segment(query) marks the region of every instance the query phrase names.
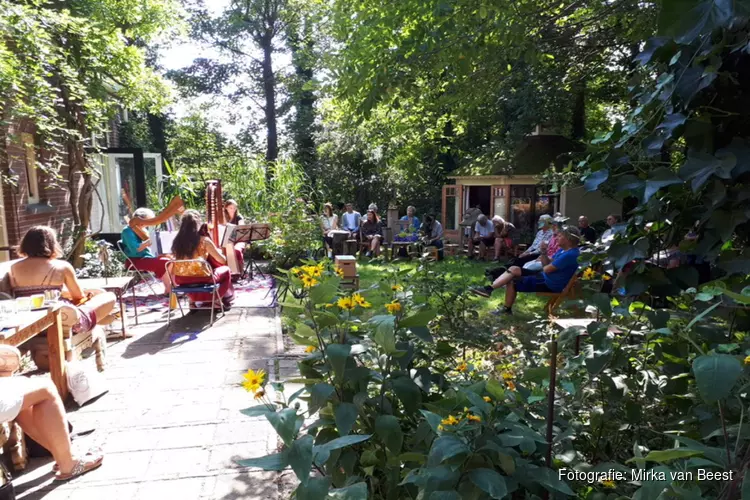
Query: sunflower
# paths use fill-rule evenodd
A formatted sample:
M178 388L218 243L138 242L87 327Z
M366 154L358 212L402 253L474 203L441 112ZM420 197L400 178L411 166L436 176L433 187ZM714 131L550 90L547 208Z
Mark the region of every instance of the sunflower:
M602 480L601 483L605 488L612 489L616 488L616 484L615 481L611 480Z
M461 363L457 365L456 370L460 372L465 372L468 368L467 364L465 362L461 362Z
M390 303L385 306L387 311L391 314L396 314L402 310L402 307L400 303L396 301Z
M583 279L587 280L591 280L595 278L596 274L594 270L593 269L589 267L584 270L583 275Z
M301 279L302 279L303 286L306 288L311 288L315 286L320 283L317 280L312 277L308 275L303 275Z
M244 381L242 384L245 389L249 392L257 392L262 386L264 382L265 376L265 371L261 369L257 371L250 369L243 375Z
M335 270L336 275L341 278L345 277L344 276L344 272L340 267L336 267Z
M391 290L395 292L399 292L403 290L403 287L400 285L392 285Z
M750 356L746 356L748 357L745 357L744 362L745 365L750 365Z
M476 415L469 414L467 417L468 421L473 422L481 422L481 417L480 417Z
M483 399L485 402L490 403L492 402L492 399L490 397L486 396L484 396Z
M337 304L340 309L347 310L351 311L352 310L356 307L356 305L352 299L351 297L341 297L337 302Z
M318 349L314 346L310 345L305 350L306 353L311 353Z
M371 304L365 300L365 299L361 294L357 293L356 293L352 295L351 300L357 305L361 307L366 309L371 307Z
M508 380L512 380L514 377L512 373L506 371L502 373L502 378L507 381Z
M461 421L452 415L450 415L445 419L441 420L441 424L445 426L448 425L455 425L457 424Z
M297 267L295 267L290 270L290 273L295 276L299 277L302 271Z

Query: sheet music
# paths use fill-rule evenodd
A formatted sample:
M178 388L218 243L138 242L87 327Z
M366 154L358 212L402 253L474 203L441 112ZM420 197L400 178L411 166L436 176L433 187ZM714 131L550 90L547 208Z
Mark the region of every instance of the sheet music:
M172 244L177 234L177 231L156 231L149 234L152 243L150 249L155 256L172 253Z
M235 224L227 224L225 225L220 225L219 228L220 247L224 247L229 243L233 243L234 241L233 239L236 226Z

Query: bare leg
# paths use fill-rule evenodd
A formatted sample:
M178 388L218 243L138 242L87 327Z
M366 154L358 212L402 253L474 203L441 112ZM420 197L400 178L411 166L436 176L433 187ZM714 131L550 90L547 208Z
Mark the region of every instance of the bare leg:
M166 272L164 275L163 273L161 280L165 288L165 295L169 295L171 291L171 284L167 274Z
M75 463L71 451L71 445L65 413L62 402L57 393L55 386L48 380L38 379L29 379L30 387L24 398L22 409L16 420L24 431L33 439L50 451L63 473L68 473L73 470Z
M96 313L97 323L104 325L111 323L115 318L109 318L110 314L114 308L117 298L112 292L103 292L95 295L85 304L88 309L93 308Z
M473 239L469 239L468 244L468 253L469 257L473 258L474 254L475 241Z
M506 287L505 296L505 306L507 309L511 309L516 299L517 293L514 282L510 281Z
M507 285L511 284L516 277L520 277L522 275L520 266L513 266L504 273L494 281L492 285L491 285L493 289L497 289Z
M497 238L495 239L494 248L494 258L495 260L499 260L502 249L502 238Z

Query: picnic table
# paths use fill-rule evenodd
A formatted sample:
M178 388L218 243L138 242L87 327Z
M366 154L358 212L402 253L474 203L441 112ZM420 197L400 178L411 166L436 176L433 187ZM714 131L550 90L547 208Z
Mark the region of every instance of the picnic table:
M64 353L62 321L60 311L61 305L54 305L44 309L16 313L13 317L0 321L0 343L17 347L32 338L46 331L49 354L49 362L51 378L63 400L67 399L68 389Z
M123 339L127 337L126 326L126 310L124 304L123 297L125 293L134 279L132 276L127 276L123 277L97 278L78 279L83 289L101 289L115 294L119 304L122 334ZM135 313L135 321L138 325L138 316L135 289L132 295L132 301Z

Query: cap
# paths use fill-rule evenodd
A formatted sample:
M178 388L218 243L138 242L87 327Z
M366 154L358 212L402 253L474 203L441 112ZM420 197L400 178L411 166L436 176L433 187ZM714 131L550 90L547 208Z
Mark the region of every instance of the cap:
M554 219L548 214L544 214L539 217L538 226L540 228L546 224L550 222Z

